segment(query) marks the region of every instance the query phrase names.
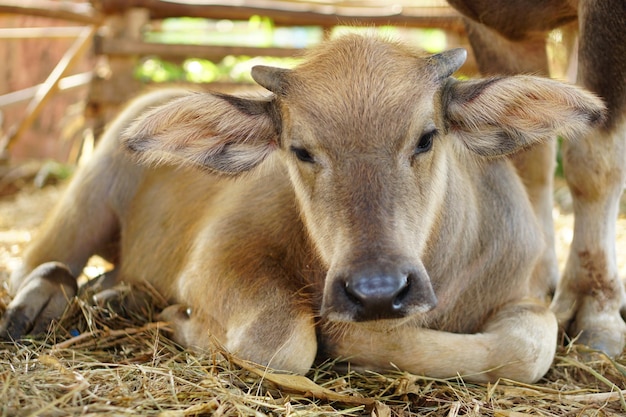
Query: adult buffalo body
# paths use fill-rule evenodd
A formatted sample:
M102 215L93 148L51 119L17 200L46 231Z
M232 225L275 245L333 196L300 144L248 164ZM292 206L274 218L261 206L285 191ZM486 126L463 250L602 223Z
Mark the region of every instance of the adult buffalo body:
M450 76L465 60L465 50L452 50L430 57L398 43L365 36L348 35L311 51L301 65L291 70L255 66L252 75L271 94L255 97L173 91L156 92L132 104L104 135L92 162L78 172L63 199L24 256L22 267L11 276L16 295L0 325L5 337L16 337L38 328L63 309L65 295L75 293L75 281L90 255L102 253L116 264L115 278L129 282L148 282L175 303L163 313L173 322L174 335L183 345L205 347L215 338L236 355L276 368L303 373L309 369L318 353L342 358L371 369L397 368L441 378L461 374L477 382L505 377L528 381L539 379L550 367L556 347L557 321L548 308L528 298L532 271L543 249L543 238L525 190L507 156L559 134L575 139L603 118L602 101L581 89L539 77L521 76L459 81Z
M578 48L572 52L578 63L577 79L579 84L601 97L607 105L607 118L579 140L564 142L562 155L566 180L572 193L575 224L570 254L560 280L554 249L552 213L552 186L556 149L553 142L547 142L517 156L515 162L526 186L536 213L543 227L547 248L531 279L539 294L556 290L551 308L556 314L562 326L580 342L615 356L621 353L626 342L626 327L619 310L626 305L624 287L618 273L616 247L616 220L626 177L626 29L626 1L617 0L448 0L451 4L468 17L468 34L481 71L484 75L530 73L548 75L546 44L548 31L566 24L578 31Z

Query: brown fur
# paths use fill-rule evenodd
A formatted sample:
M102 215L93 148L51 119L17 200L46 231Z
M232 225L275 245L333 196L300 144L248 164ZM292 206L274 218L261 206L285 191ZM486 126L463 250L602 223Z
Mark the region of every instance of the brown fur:
M462 372L475 381L493 380L502 376L530 381L541 377L551 363L556 341L556 319L548 309L527 301L531 271L542 249L541 235L521 183L505 156L545 140L556 131L578 136L599 119L603 106L597 98L579 88L535 77L514 77L466 82L448 78L466 56L459 50L428 57L399 44L369 37L351 35L321 46L293 71L258 68L252 74L274 93L263 97L233 97L211 94L157 93L128 109L103 139L93 162L78 173L52 219L24 256L24 266L13 275L13 284L24 301L22 284L34 266L54 259L65 263L77 275L88 256L119 238L118 279L133 282L147 281L180 306L169 307L164 314L173 321L176 336L184 345L206 347L214 336L233 353L275 368L306 373L321 346L324 352L372 369L388 368L396 364L411 372L447 378ZM124 126L142 110L165 98L172 100L147 112L124 131ZM400 285L391 307L384 302L388 286ZM138 155L143 165L119 148L121 143ZM45 296L29 300L29 304L45 304Z

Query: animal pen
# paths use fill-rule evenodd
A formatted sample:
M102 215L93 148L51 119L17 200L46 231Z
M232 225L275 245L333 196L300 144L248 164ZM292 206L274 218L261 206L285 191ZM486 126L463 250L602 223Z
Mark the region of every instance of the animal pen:
M73 301L63 318L53 326L45 338L0 343L0 415L93 415L97 414L186 416L191 415L256 415L489 416L617 416L626 414L626 355L614 360L586 350L569 340L563 340L551 370L538 384L529 385L503 379L494 384L469 384L460 377L449 380L439 380L401 372L377 373L335 367L333 363L320 363L305 377L275 373L233 357L218 346L208 352L184 350L167 338L167 323L157 322L156 313L165 303L154 293L152 303L141 315L127 315L109 306L93 305L86 296ZM27 150L16 160L14 154L38 120L50 110L55 97L82 90L79 133L59 159L70 170L91 147L108 122L130 98L147 89L156 88L154 68L180 68L186 62L213 65L238 56L292 58L314 40L329 36L341 26L412 28L442 30L444 47L468 47L462 18L442 1L247 0L234 2L224 1L95 0L87 2L41 0L25 1L0 0L0 16L34 16L54 20L56 26L0 28L0 40L5 43L28 39L71 39L70 46L42 83L15 91L0 91L0 112L12 110L12 118L5 117L0 127L0 149L3 164L0 168L0 282L5 283L12 265L64 188L64 181L40 189L32 185L34 178L42 185L50 174L49 165L29 162ZM208 19L199 26L220 32L243 22L269 27L273 33L286 29L290 42L279 45L273 40L245 42L233 34L236 41L202 43L162 36L175 18ZM166 83L220 91L234 91L242 87L241 81L212 75L199 87L187 75L166 79ZM572 225L565 194L556 209L561 246L566 246ZM9 302L5 285L0 287L0 314ZM462 70L464 77L478 73L471 58ZM96 276L105 267L96 260L85 273ZM312 28L312 41L297 28ZM620 218L620 245L624 245L624 224ZM259 31L244 36L263 36Z

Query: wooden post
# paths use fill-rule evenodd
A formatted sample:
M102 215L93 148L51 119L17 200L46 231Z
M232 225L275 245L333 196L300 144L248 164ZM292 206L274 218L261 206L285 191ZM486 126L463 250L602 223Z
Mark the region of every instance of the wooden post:
M86 115L95 137L99 137L106 125L115 115L121 106L140 91L141 83L134 78L134 71L140 58L136 55L114 55L103 52L101 47L102 39L96 37L96 54L98 54L99 68L96 69L94 78L88 96ZM106 25L107 31L100 36L106 39L113 39L123 43L128 42L136 43L143 39L142 29L149 21L150 17L147 9L134 8L128 10L122 15L114 15L109 17Z

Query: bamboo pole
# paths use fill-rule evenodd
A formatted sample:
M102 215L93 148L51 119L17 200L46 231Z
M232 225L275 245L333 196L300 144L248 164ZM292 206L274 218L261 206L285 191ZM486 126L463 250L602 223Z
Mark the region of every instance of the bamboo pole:
M161 57L174 58L186 58L191 57L209 59L218 61L229 55L264 56L289 57L302 53L302 49L294 48L258 47L228 46L204 45L180 44L167 44L128 40L124 39L102 38L97 37L96 48L96 53L99 54L118 56L139 56L156 55Z
M34 86L23 89L2 95L0 95L0 109L12 106L33 99L43 84L39 84ZM91 82L93 75L91 71L77 74L60 79L58 84L58 88L60 91L64 91L83 86L87 86Z
M26 110L26 115L19 125L13 127L0 143L0 154L8 150L31 125L38 115L45 104L50 98L58 86L60 79L67 75L67 73L88 48L98 26L94 26L86 27L70 48L64 55L60 61L45 81L38 90L35 96L29 104Z

